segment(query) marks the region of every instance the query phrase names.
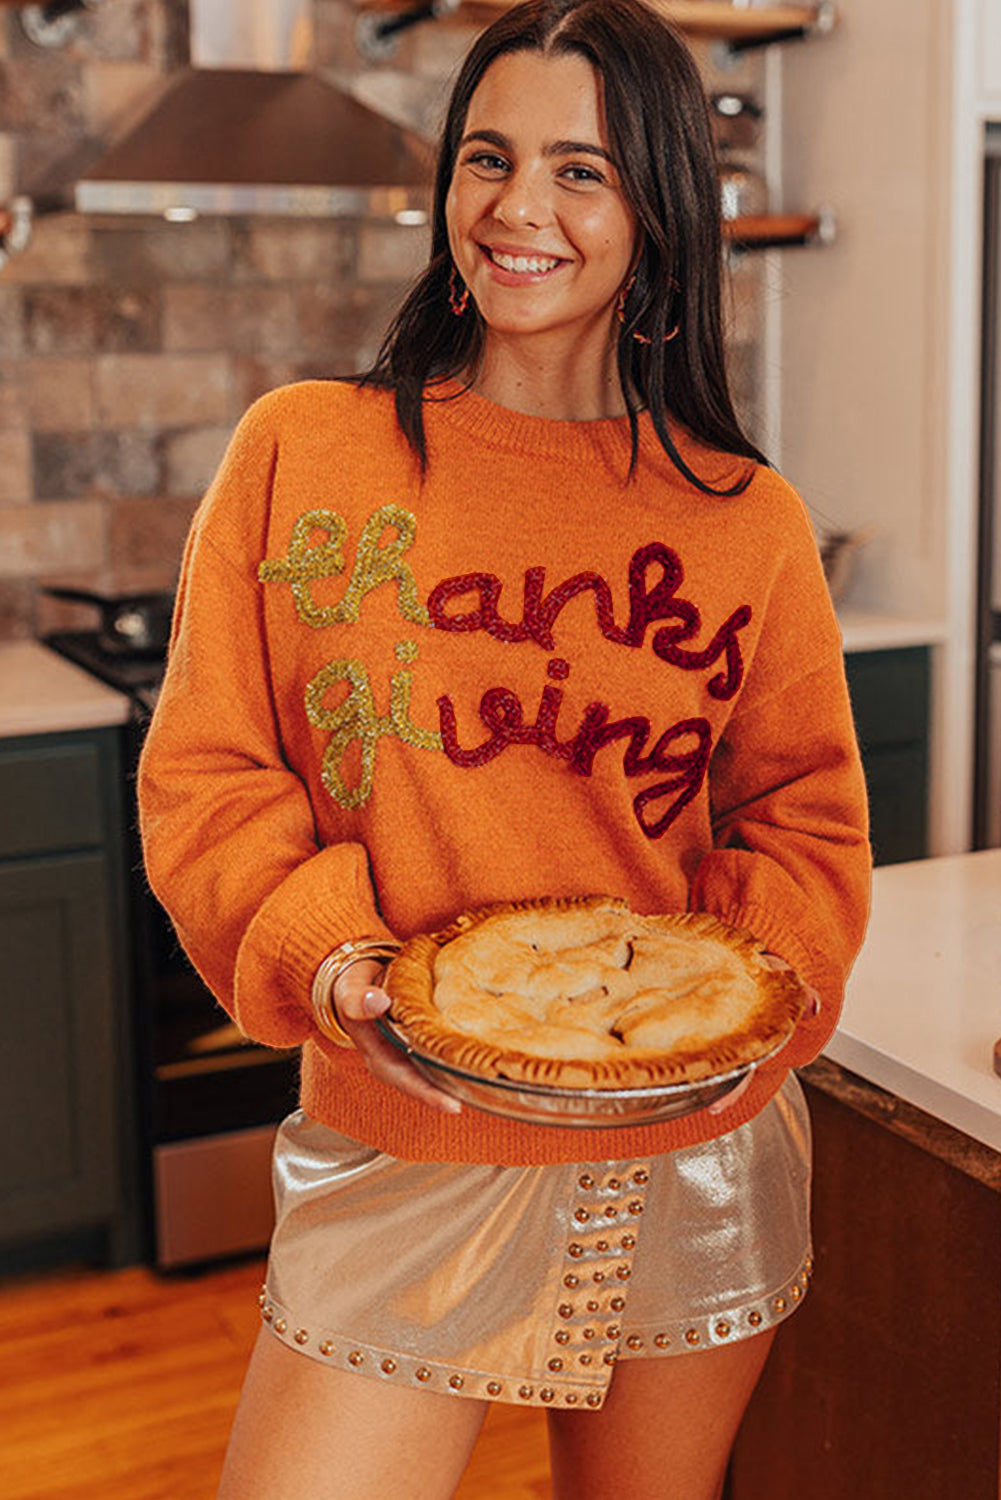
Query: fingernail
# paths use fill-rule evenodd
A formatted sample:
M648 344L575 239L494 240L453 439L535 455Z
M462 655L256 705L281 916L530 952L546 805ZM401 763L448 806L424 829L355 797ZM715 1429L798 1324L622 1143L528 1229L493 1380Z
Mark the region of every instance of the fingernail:
M382 1014L388 1009L389 1003L388 997L378 991L369 989L363 994L362 1006L364 1013L368 1016L376 1016Z
M443 1110L454 1115L459 1115L462 1111L462 1106L461 1102L453 1098L448 1098L442 1105Z

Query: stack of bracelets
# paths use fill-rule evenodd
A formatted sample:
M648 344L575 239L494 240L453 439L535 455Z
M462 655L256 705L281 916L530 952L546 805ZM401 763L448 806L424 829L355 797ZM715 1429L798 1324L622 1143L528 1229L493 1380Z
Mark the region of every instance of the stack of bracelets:
M343 1047L352 1047L354 1044L337 1017L334 1002L334 988L339 977L353 964L367 960L386 963L396 955L402 945L390 939L367 937L342 943L320 963L313 981L311 999L313 1014L319 1029L328 1039Z

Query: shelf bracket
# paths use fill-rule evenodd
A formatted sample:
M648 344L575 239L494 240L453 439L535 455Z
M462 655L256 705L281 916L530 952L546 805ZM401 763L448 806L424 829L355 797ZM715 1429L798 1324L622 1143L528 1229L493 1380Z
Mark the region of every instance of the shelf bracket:
M796 41L829 34L834 28L836 14L834 0L819 0L813 18L807 23L772 32L762 36L737 37L720 44L719 50L724 59L734 60L745 53L785 42Z
M382 16L373 11L362 12L357 21L354 36L356 46L360 54L370 62L382 61L393 54L400 34L423 22L451 14L459 9L462 0L424 0L411 9L390 17Z

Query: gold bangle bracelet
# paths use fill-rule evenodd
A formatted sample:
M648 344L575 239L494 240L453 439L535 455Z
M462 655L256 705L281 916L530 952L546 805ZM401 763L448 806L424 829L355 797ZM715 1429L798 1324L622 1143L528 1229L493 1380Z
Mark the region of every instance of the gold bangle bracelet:
M399 944L390 939L365 938L342 943L320 963L314 977L311 995L312 1011L318 1028L327 1039L342 1047L352 1048L354 1043L337 1016L333 995L336 983L341 974L353 964L370 959L388 961L399 951Z

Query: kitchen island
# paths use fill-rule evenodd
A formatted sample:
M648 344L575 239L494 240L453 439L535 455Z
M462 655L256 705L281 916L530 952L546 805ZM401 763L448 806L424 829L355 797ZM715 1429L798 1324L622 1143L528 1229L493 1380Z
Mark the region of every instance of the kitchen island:
M733 1461L727 1500L998 1500L1001 1416L1001 1079L993 1073L993 1043L1001 1033L1001 850L884 867L876 871L869 935L849 985L842 1021L824 1056L802 1072L814 1126L815 1170L814 1200L815 1281L803 1309L783 1328L745 1420Z

